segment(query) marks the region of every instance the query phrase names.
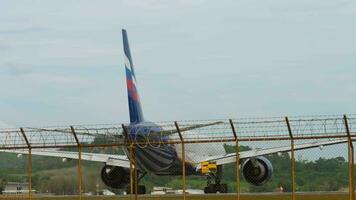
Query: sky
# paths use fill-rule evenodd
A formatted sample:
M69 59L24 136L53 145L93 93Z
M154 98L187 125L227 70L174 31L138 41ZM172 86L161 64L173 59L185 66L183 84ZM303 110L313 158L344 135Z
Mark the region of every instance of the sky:
M145 118L154 121L202 119L218 119L247 117L301 115L315 115L355 113L356 85L356 25L356 2L352 0L308 0L288 1L282 0L250 1L230 0L223 1L187 0L170 1L158 0L139 1L135 0L62 0L40 1L0 0L0 126L38 126L127 122L129 120L121 32L122 27L128 31L132 55Z

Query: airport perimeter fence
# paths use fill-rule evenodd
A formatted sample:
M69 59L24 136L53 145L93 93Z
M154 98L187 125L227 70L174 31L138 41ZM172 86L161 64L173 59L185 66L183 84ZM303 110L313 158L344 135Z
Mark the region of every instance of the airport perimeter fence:
M208 182L215 183L214 177L218 177L221 193L229 192L228 199L251 199L252 193L256 195L253 199L265 199L267 195L279 195L284 199L302 199L305 192L327 192L328 197L335 195L335 199L355 199L354 184L354 152L353 141L356 136L356 115L345 115L341 116L316 116L261 118L250 118L219 120L207 120L148 123L143 126L132 127L127 124L87 125L64 127L20 128L0 129L0 152L7 153L14 153L20 157L24 157L18 161L26 167L25 176L28 180L27 193L0 195L0 199L33 199L38 198L39 194L34 194L33 183L33 169L37 164L46 165L44 161L33 161L34 155L53 156L60 158L64 162L72 160L76 163L76 170L57 179L70 177L76 188L68 183L63 186L64 195L76 193L78 199L88 199L88 180L85 162L95 159L100 164L104 163L109 166L121 159L111 155L122 155L128 158L127 172L128 188L127 198L134 199L145 199L148 195L137 195L141 183L148 185L147 191L152 191L154 186L162 186L161 190L152 192L165 193L176 193L176 199L189 199L195 196L188 193L205 191L211 193L206 187ZM153 159L148 151L170 158L172 148L175 149L177 159L180 163L179 169L175 168L164 169L175 176L157 176L149 174L140 181L137 177L145 174L139 167L138 159ZM270 164L274 168L271 180L265 183L269 178L269 170ZM200 176L192 176L192 163L196 163L193 168ZM138 137L130 136L134 133L145 133ZM220 178L221 164L226 164ZM52 192L47 187L38 192ZM101 160L96 157L100 154L107 155ZM38 177L35 182L49 181ZM254 174L266 174L254 179ZM47 179L51 179L52 174L47 172ZM7 163L12 166L19 163ZM258 166L263 167L259 170L255 171ZM219 154L226 154L223 159ZM165 151L157 151L163 147ZM207 195L207 199L215 196Z

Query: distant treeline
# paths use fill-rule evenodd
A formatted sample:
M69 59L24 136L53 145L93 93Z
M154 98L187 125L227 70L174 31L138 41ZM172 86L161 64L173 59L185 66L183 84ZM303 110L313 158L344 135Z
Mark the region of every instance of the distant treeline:
M327 159L321 158L315 161L296 161L296 179L297 191L338 191L345 190L348 186L348 164L342 156L337 158ZM38 191L59 194L78 194L78 183L77 162L74 160L70 162L64 163L60 159L47 157L33 156L33 188ZM266 157L272 162L274 169L274 173L272 178L267 184L258 187L249 185L241 178L241 192L265 192L278 191L281 185L285 191L291 191L291 160L288 153L283 153L279 155L275 154ZM9 181L14 182L27 182L28 177L27 172L28 169L27 156L18 159L16 154L0 153L1 157L0 162L0 188ZM107 187L101 182L100 171L103 164L99 163L95 163L83 162L83 166L84 192L95 192ZM140 184L145 184L149 192L155 186L165 186L175 188L182 188L182 184L181 177L174 177L147 175ZM236 168L234 164L224 165L224 182L229 185L229 191L234 192L236 187ZM187 188L198 188L203 189L206 185L206 181L204 177L187 177ZM225 145L227 152L234 152L236 147ZM241 146L240 151L251 149L249 147ZM120 150L110 150L111 154ZM96 152L102 151L97 148Z

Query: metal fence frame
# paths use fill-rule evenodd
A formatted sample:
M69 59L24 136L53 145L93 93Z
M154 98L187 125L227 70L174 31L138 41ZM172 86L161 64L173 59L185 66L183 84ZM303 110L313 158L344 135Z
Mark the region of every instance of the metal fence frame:
M179 140L168 142L171 144L181 145L182 151L182 186L183 193L181 198L186 199L186 183L185 158L185 144L197 143L234 142L236 146L236 199L240 200L240 173L239 142L243 141L247 141L251 142L256 141L290 141L291 151L291 176L292 184L291 199L296 200L295 165L295 155L294 145L295 141L300 140L335 138L343 138L347 139L348 151L348 156L349 198L350 200L354 199L355 195L354 180L354 150L352 142L356 135L351 132L348 118L345 114L343 117L344 127L346 131L344 135L320 135L314 136L310 135L306 136L295 136L292 130L290 121L288 117L285 117L285 125L288 131L289 137L270 137L240 138L237 132L237 130L232 119L228 119L228 124L230 124L232 139L225 139L201 141L185 141L179 124L176 120L173 124L179 136ZM82 148L87 147L91 148L96 147L119 147L125 146L130 148L130 188L131 192L130 197L136 199L138 198L137 191L138 182L136 177L138 172L137 169L135 156L133 156L133 152L136 146L141 144L136 141L131 141L128 136L127 125L121 124L125 138L125 144L82 144L79 139L74 127L70 125L70 129L74 139L75 139L76 145L54 145L32 146L24 129L20 127L20 132L27 146L6 147L2 146L0 149L28 149L28 174L29 188L28 199L32 200L33 197L32 192L32 149L61 148L71 148L76 147L78 151L78 160L77 164L78 176L78 183L79 199L82 200L83 196L83 175L81 153L82 155Z

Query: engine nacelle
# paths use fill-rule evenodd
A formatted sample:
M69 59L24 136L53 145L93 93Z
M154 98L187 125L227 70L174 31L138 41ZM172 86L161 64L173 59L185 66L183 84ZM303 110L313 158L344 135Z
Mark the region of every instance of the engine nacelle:
M112 188L118 189L123 188L130 183L130 171L127 169L121 167L106 165L102 168L101 172L101 176L102 180L105 184L106 185Z
M267 158L260 156L259 157L251 158L246 160L242 165L242 172L243 176L247 182L253 185L258 186L265 184L265 183L271 179L273 172L273 168L271 163Z

